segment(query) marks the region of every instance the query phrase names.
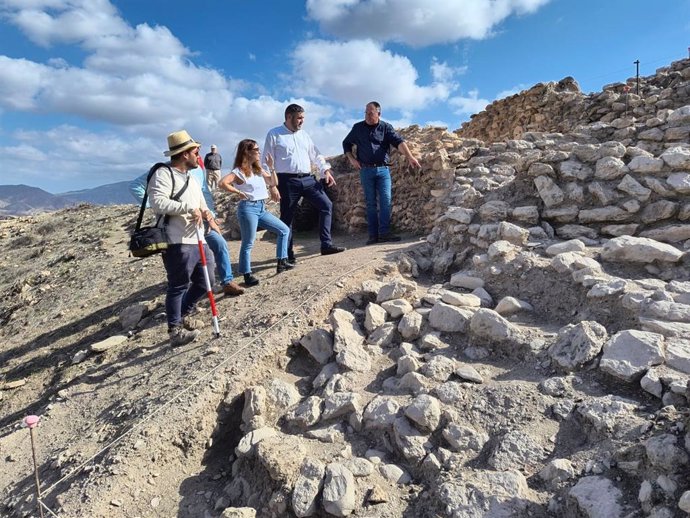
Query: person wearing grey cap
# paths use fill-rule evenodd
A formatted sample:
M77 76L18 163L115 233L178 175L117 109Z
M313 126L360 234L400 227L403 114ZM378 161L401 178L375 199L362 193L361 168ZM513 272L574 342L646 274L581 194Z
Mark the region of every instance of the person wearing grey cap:
M217 151L217 147L214 143L210 148L210 152L205 155L204 162L204 167L206 171L206 178L207 184L210 190L214 190L217 186L221 176L222 160L222 156Z

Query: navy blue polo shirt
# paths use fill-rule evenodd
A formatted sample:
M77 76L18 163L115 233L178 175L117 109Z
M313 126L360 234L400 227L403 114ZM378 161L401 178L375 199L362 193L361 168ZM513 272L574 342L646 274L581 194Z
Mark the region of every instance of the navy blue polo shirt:
M368 125L365 121L361 121L353 125L352 129L343 141L343 148L345 153L350 152L353 145L357 145L357 160L362 164L389 164L389 156L388 152L391 146L397 148L404 140L394 129L392 125L381 120L375 125Z

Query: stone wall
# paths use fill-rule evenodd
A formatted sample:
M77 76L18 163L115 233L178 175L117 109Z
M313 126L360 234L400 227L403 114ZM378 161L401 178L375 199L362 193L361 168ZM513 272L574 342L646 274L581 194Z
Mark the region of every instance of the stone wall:
M391 159L391 173L393 185L393 207L392 224L399 231L422 233L430 231L436 220L445 212L445 206L440 201L452 187L455 180L455 165L467 160L477 151L482 143L472 139L462 139L444 128L411 126L400 131L414 155L418 157L422 166L421 171L409 168L405 158L394 150ZM355 171L343 155L329 159L337 181L337 187L330 190L329 194L334 202L334 224L336 228L349 232L366 232L366 216L364 196L357 171Z
M498 102L455 133L441 128L412 126L400 131L423 166L421 171L410 171L403 156L394 151L391 162L394 197L393 224L400 231L426 233L435 228L432 239L440 239L448 246L465 240L478 244L492 241L502 220L558 234L562 238L612 236L629 233L671 242L690 239L690 206L684 200L690 189L690 60L682 60L658 71L656 75L641 79L641 97L624 91L623 84L608 85L600 95L582 96L573 80L536 86L526 92ZM358 176L343 155L330 159L339 185L331 191L335 207L335 227L349 232L366 231L364 198ZM483 134L490 143L492 136L539 125L539 121L571 130L566 133L535 131L521 133L521 138L488 144L462 135ZM457 228L452 237L439 238L449 226ZM582 119L597 119L586 123Z
M534 131L545 132L571 132L579 126L599 121L608 123L617 118L629 116L635 117L640 121L655 117L659 110L676 108L690 103L690 88L687 83L690 76L690 59L673 62L670 66L658 69L654 75L640 78L640 92L636 95L636 78L629 78L623 83L616 83L605 86L601 92L586 95L581 92L575 80L569 77L558 82L540 83L521 93L493 102L483 111L475 115L456 132L465 138L477 138L486 142L493 142L521 137L524 132Z

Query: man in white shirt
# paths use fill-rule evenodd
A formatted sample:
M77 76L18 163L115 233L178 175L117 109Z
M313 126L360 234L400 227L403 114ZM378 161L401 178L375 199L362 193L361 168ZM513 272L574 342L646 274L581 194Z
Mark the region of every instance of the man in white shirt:
M285 123L270 130L267 135L263 151L262 164L268 169L267 155L272 156L278 179L278 188L280 195L280 219L291 229L288 247L288 262L295 264L292 234L292 222L299 202L302 197L306 197L319 212L319 222L321 246L321 255L328 255L341 252L346 248L333 245L331 237L332 203L325 192L324 185L333 187L336 183L331 173L331 166L320 153L308 133L301 129L304 121L304 109L296 104L290 104L285 111ZM319 171L320 180L319 182L311 172L313 164Z

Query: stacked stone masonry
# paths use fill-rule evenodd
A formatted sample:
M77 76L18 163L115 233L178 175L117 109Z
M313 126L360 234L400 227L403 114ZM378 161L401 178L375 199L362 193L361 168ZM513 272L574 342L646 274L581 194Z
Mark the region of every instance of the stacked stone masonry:
M642 80L640 97L622 91L622 84L607 86L601 94L585 97L574 89L572 80L553 85L538 85L528 91L495 103L457 133L440 128L412 126L400 131L423 166L420 172L409 168L403 156L394 151L391 162L394 197L393 226L402 231L425 233L431 231L431 241L455 250L467 243L486 246L497 237L501 221L519 225L529 232L526 238L554 233L560 238L593 238L632 235L676 243L690 239L690 204L685 197L690 191L690 60L682 60ZM332 160L339 184L333 192L336 225L347 232L366 228L364 199L357 174L342 156ZM571 129L568 133L520 130L533 127L522 123L526 102L538 113L551 108L559 113L547 113L546 120L553 127ZM498 134L474 122L498 105L505 106L497 120L510 129ZM490 142L496 135L512 135L508 140L489 143L460 135L481 134ZM557 96L541 105L528 99ZM577 110L564 96L579 96ZM619 109L625 97L629 97L629 110Z

